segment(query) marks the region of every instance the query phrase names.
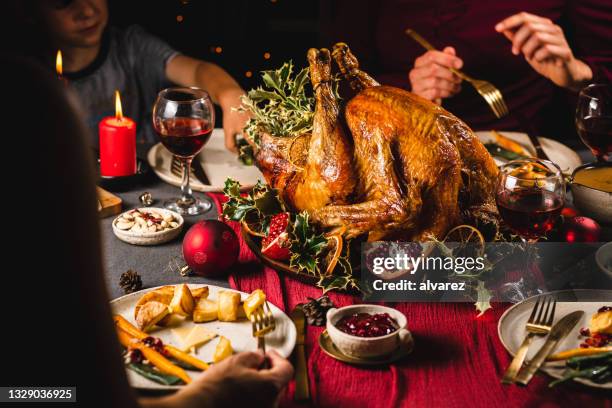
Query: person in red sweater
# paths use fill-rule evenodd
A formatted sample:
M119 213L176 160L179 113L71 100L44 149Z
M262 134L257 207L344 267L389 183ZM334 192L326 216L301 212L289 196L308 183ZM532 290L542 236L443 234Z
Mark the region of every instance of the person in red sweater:
M576 138L573 126L573 113L578 90L590 83L612 82L612 4L603 0L570 1L566 0L523 0L484 2L473 0L444 1L440 0L389 0L382 2L367 0L348 1L339 0L322 11L327 28L325 42L346 41L361 60L363 68L369 71L382 83L407 89L423 97L441 104L476 130L494 129L503 130L534 130L543 135L555 138ZM489 81L500 89L511 113L499 121L479 94L447 69L458 68L473 77ZM412 27L441 51L426 51L403 32Z

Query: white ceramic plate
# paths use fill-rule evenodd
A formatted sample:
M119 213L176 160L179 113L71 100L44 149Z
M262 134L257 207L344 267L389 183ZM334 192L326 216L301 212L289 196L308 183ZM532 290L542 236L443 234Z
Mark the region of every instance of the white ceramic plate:
M257 351L257 341L252 336L252 327L250 322L246 320L241 320L237 322L223 322L215 321L203 323L194 323L190 321L183 321L181 325L192 326L196 324L201 325L210 330L229 339L235 352L248 351ZM274 349L285 357L289 357L293 350L296 340L296 330L295 326L288 316L276 306L268 302L276 322L276 329L265 337L266 347ZM133 324L135 324L133 313L135 305L142 295L158 288L149 288L110 301L113 313L121 315ZM153 382L132 371L127 369L129 382L133 387L143 389L176 389L182 386L167 386ZM206 362L210 362L219 338L217 337L198 349L195 356ZM164 343L182 347L171 332L171 328L157 328L150 332L152 336L159 337ZM205 286L209 287L209 299L216 300L218 290L231 290L215 286L199 284L189 284L190 289ZM243 301L249 294L240 291ZM187 372L193 376L198 372Z
M588 327L591 317L601 306L612 306L612 290L594 290L578 289L572 290L552 292L557 300L556 312L554 321L555 323L570 312L581 310L586 312L580 322L573 328L572 332L558 344L556 351L560 351L577 348L584 338L579 335L580 328ZM514 356L525 336L525 326L535 302L534 296L509 308L501 317L498 323L498 335L502 343L508 352ZM565 369L565 361L545 363L540 369L555 378L561 378ZM545 336L536 336L529 348L527 359L531 359L545 342ZM598 384L585 379L578 379L574 380L593 387L612 389L612 382Z
M550 159L559 166L564 173L571 174L576 167L580 166L582 162L579 156L574 150L555 140L544 137L538 137L543 149ZM502 135L522 145L529 152L535 156L535 149L529 139L528 134L516 132L500 131ZM482 143L494 142L495 139L491 131L477 131L476 134ZM498 165L504 164L505 160L495 157L495 160Z
M192 176L190 183L193 190L204 192L222 192L225 180L230 177L240 182L243 189L247 189L253 187L259 179L264 180L263 175L256 166L246 166L238 159L237 155L227 150L224 144L224 134L222 129L214 129L210 139L201 152L195 159L200 161L212 185L204 185ZM147 155L148 162L152 169L163 181L176 186L181 186L181 178L172 174L170 170L172 155L162 144L158 143L150 149Z

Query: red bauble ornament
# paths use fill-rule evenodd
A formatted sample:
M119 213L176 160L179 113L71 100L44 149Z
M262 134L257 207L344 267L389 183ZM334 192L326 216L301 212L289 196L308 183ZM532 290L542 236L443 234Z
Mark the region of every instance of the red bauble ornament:
M187 232L183 241L183 256L188 266L198 275L209 277L216 277L222 275L236 262L239 252L239 243L238 238L233 230L223 222L215 220L203 220L193 225Z
M599 242L601 232L601 228L597 222L590 218L581 216L576 216L578 217L566 218L561 228L561 235L565 241L570 243L579 242Z

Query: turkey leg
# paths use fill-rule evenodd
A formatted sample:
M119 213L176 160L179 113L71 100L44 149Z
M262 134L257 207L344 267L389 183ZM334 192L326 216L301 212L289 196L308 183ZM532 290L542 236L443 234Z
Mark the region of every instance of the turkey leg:
M309 210L322 207L328 204L344 204L349 202L349 198L353 192L355 184L353 162L353 148L351 139L347 136L339 120L340 109L333 90L331 71L331 59L329 49L309 49L307 56L310 67L310 76L315 94L316 105L314 114L312 135L310 139L306 164L304 168L303 182L295 189L294 203L297 208L303 210Z
M350 85L352 89L358 92L369 87L380 86L380 84L373 78L365 72L359 69L359 64L357 58L352 53L347 44L341 42L334 45L332 54L341 72Z

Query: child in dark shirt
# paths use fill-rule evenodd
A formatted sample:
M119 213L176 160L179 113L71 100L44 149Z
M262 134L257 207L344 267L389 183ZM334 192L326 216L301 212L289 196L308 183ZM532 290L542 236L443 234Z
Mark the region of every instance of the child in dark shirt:
M159 91L172 83L182 86L195 86L206 90L214 102L220 106L223 112L223 125L226 147L232 151L236 151L235 136L241 133L247 119L245 115L231 110L240 104L240 97L244 92L235 80L225 71L217 65L185 56L175 50L163 41L137 26L132 26L122 30L107 26L108 20L107 0L36 0L34 18L44 28L51 46L62 51L63 59L63 75L69 81L69 85L80 97L81 107L86 115L86 121L92 131L92 144L97 145L97 126L102 117L114 115L114 105L113 94L116 89L120 91L125 113L138 122L138 140L152 142L156 140L152 129L151 110L156 96Z

